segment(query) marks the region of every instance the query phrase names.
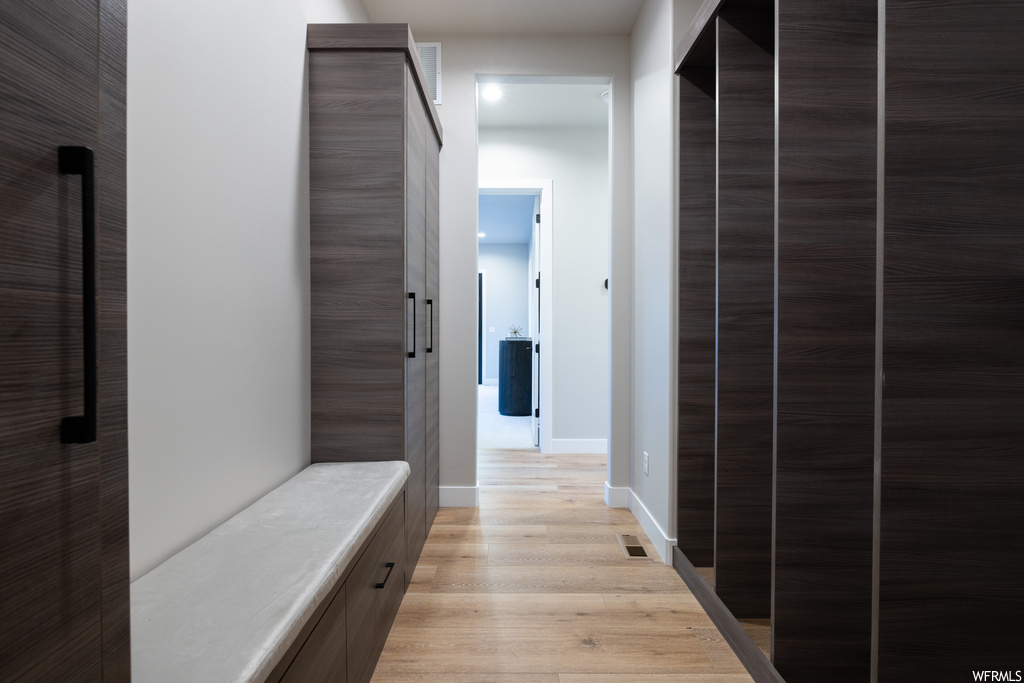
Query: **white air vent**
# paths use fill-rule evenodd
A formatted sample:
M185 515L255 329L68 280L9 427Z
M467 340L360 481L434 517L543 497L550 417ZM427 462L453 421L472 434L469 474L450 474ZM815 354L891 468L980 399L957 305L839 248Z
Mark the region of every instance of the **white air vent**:
M440 42L423 42L416 45L427 82L427 87L435 104L441 104L441 78L442 50Z

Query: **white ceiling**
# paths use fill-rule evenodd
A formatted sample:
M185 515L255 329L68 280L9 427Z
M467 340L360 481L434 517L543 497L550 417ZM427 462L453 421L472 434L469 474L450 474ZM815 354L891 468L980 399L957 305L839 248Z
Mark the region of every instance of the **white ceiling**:
M529 244L531 238L534 219L535 195L481 194L479 196L479 232L486 236L479 238L479 244Z
M608 84L577 84L499 83L504 95L498 102L490 102L478 95L478 124L480 128L551 126L607 126L609 105L601 99L601 93L611 88ZM477 90L483 89L485 82L482 78Z
M630 35L644 0L362 0L371 21L376 23L393 22L410 24L414 36L433 34L563 34Z

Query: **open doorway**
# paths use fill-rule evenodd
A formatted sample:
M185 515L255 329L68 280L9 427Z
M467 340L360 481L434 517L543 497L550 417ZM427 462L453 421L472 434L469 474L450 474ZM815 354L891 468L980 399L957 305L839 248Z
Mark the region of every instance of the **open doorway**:
M542 312L551 309L544 302L546 291L542 285L542 273L551 263L541 255L550 253L550 224L551 180L500 179L482 181L479 189L478 256L479 271L478 312L478 446L482 448L541 448L544 418L548 417L544 409L543 373Z
M517 333L525 338L521 346L530 348L530 404L533 441L543 454L606 454L610 396L610 314L608 297L610 220L608 81L600 79L500 77L479 77L478 129L480 186L479 259L487 303L497 298L500 266L491 257L488 204L520 202L523 226L531 223L537 235L527 244L505 250L516 252L520 264L514 287L519 302L516 317L527 320L504 320L494 309L479 312L488 322L478 332L482 365L481 392L496 382L501 399L501 348L509 349ZM497 445L489 434L488 406L478 406L478 448ZM502 109L483 100L494 84L500 84L507 107ZM529 206L531 194L537 203Z

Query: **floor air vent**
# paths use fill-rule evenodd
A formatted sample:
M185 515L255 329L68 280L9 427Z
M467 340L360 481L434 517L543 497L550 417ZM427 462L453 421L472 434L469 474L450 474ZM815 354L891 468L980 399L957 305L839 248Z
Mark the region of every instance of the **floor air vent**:
M647 557L647 554L638 537L624 534L616 534L619 542L626 556L631 558L636 557Z

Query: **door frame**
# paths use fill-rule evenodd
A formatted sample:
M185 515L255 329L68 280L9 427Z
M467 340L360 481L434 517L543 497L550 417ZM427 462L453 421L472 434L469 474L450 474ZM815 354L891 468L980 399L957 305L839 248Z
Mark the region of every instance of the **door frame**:
M542 453L552 452L553 401L553 376L550 350L556 327L552 313L553 297L553 205L553 179L496 178L479 180L478 194L501 194L512 195L533 194L540 197L540 258L539 271L541 280L540 313L540 331L535 342L540 344L542 362L540 364L540 449Z

